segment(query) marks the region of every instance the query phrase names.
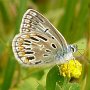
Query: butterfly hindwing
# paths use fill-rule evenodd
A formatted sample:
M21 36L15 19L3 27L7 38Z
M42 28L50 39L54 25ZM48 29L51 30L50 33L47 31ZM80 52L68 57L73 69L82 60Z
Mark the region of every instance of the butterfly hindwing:
M49 63L53 63L54 60L55 62L55 55L58 49L60 49L58 44L60 44L54 40L55 39L49 37L46 35L42 33L37 31L38 32L32 31L28 33L24 33L16 35L16 36L13 41L13 49L15 56L20 62L28 65L43 64Z

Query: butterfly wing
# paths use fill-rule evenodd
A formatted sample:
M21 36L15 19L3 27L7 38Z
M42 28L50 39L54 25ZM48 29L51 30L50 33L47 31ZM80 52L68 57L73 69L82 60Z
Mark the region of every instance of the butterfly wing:
M62 48L67 48L67 42L66 41L60 32L50 23L48 19L47 19L38 12L32 9L28 9L30 10L27 10L23 17L20 29L20 32L23 33L27 32L36 31L36 32L39 31L48 35L52 38L56 38L57 40L60 44Z
M38 64L42 65L40 64L54 63L55 61L55 56L58 50L59 48L59 50L61 49L58 42L52 38L51 38L45 34L42 33L38 31L37 32L33 31L27 33L23 33L16 35L13 41L12 48L13 46L13 51L17 60L21 63L25 64L26 65L40 65Z
M48 20L39 13L37 11L30 9L28 10L27 10L23 17L22 22L20 28L20 34L16 35L14 39L12 44L13 50L14 53L16 58L19 62L24 64L25 65L39 65L54 63L56 62L56 56L58 52L59 50L59 52L63 52L63 49L66 48L67 48L67 44L63 36L56 30Z

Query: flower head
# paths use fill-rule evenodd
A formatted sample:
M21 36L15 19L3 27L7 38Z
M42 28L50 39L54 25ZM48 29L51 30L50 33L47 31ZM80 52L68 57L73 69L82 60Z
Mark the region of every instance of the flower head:
M60 74L64 76L65 78L65 76L70 77L79 78L81 74L82 70L82 64L81 64L76 60L71 60L68 62L60 65Z

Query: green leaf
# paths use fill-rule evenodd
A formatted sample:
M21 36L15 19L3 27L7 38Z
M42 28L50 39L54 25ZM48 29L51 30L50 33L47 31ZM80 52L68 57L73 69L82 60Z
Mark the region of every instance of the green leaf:
M76 32L72 32L72 33L71 37L73 34L75 38L73 38L73 41L76 40L80 39L85 36L86 31L88 31L87 26L88 21L87 23L88 15L90 16L88 12L88 3L89 5L88 1L90 0L81 0L80 3L80 9L78 14L77 15L76 19L74 21L73 29L72 30ZM74 35L74 33L75 33L75 34ZM70 36L70 35L69 34L69 36Z
M44 73L44 71L42 70L40 71L34 73L33 72L31 76L38 79L39 80L43 77Z
M2 87L2 90L9 90L12 80L14 74L16 63L15 65L15 60L14 59L10 57L8 61L8 62L5 73L4 80Z
M74 15L75 9L77 2L77 0L67 0L67 4L65 9L65 13L63 17L62 22L61 20L58 24L58 28L61 32L64 36L65 34L66 39L67 37L69 33L68 33L70 30L72 23L72 22ZM70 39L71 39L71 38L70 37Z
M62 89L59 84L56 84L56 86L55 90L62 90Z
M11 54L9 59L8 62L7 67L5 71L4 81L2 85L2 90L9 90L10 87L12 83L13 76L15 69L16 64L14 58L12 57L11 50L10 53ZM26 5L26 0L24 1L25 0L20 0L20 6L18 10L19 12L18 13L19 15L16 20L17 22L16 21L16 25L15 29L16 27L15 33L17 33L17 30L19 30L20 23L20 19L25 9L23 9L27 7L23 7ZM8 15L5 16L4 14L4 17L8 17L6 16ZM9 18L5 19L7 20ZM5 14L5 9L4 12ZM1 5L1 1L0 3ZM11 43L10 44L11 46ZM17 29L17 28L18 28L18 29Z
M59 82L63 82L63 79L62 77L60 80L60 74L58 66L54 66L48 73L46 80L46 90L55 90L56 86L56 83ZM62 81L60 81L61 79Z
M78 83L69 83L65 84L63 88L65 89L63 90L80 90L80 87Z
M7 10L6 9L3 1L1 0L0 1L0 9L4 23L4 24L8 24L10 21L9 15Z
M17 86L17 90L36 90L37 86L38 88L38 83L36 79L34 78L29 77L29 78L26 79L19 83L18 88Z
M1 55L5 48L3 44L1 42L0 47L0 55Z
M37 88L37 90L45 90L45 89L40 83Z
M16 11L18 11L18 15L16 21L16 28L15 33L16 35L19 31L20 25L22 18L22 17L25 12L26 8L27 0L20 0L20 5L18 10Z
M65 78L61 75L59 75L59 78L57 82L62 88L63 86L63 84L67 82L66 81Z

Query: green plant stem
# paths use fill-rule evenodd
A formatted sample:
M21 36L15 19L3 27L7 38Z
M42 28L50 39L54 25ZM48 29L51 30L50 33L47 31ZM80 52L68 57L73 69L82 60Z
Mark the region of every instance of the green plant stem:
M9 59L8 62L5 72L4 81L2 86L2 90L9 90L10 86L11 86L14 73L16 64L15 61L14 57L13 59L12 56L14 54L11 54ZM16 19L16 24L15 33L13 34L16 34L19 30L20 25L22 16L26 9L26 4L27 0L20 0L20 5L18 11L17 9L18 13L17 20ZM10 45L11 47L11 42ZM10 49L10 48L9 47L9 49ZM11 51L10 50L10 52L11 52Z
M5 73L4 80L2 87L2 90L9 90L9 89L11 85L13 76L15 69L15 60L14 59L10 57L8 61L8 62Z

